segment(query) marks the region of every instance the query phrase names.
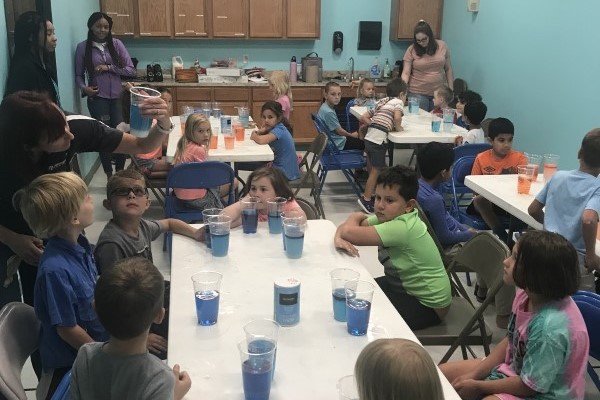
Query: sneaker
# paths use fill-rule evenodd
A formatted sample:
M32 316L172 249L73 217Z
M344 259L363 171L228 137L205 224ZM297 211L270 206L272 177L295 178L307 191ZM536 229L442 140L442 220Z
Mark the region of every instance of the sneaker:
M365 200L362 196L358 198L358 202L359 206L368 214L373 214L374 212L374 200Z

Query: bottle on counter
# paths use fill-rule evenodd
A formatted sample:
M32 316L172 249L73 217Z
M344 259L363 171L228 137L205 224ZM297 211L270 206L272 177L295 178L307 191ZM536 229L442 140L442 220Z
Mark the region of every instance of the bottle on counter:
M297 63L295 55L294 57L293 55L290 62L289 71L289 78L290 82L296 82L297 80Z
M194 64L193 66L197 74L201 73L200 72L200 67L201 69L198 57L196 60L195 58Z
M380 70L379 61L378 57L376 57L373 64L370 69L370 78L375 79L381 78L380 77Z
M386 57L385 67L384 65L383 72L383 78L387 79L391 78L391 69L389 63L389 61Z

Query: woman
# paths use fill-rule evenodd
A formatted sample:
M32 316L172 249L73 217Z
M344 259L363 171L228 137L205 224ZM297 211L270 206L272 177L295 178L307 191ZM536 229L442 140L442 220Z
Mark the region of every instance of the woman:
M433 92L442 85L447 84L452 90L454 78L451 63L450 54L445 42L435 39L430 25L422 19L414 28L413 44L409 46L404 55L403 62L403 71L401 77L407 84L409 88L409 96L418 97L420 108L430 112L433 108Z
M77 86L81 89L83 96L87 96L87 105L92 117L101 121L113 128L122 122L122 118L119 98L121 93L121 76L135 76L136 72L131 59L123 43L118 39L112 38L111 30L113 23L112 18L101 12L94 12L87 21L88 33L87 39L77 45L75 56L75 77ZM100 153L100 157L104 171L109 178L112 174L111 154L107 153ZM114 156L116 170L123 170L125 162L125 155L120 154Z
M43 242L34 236L21 215L12 207L12 199L15 192L42 174L69 170L70 159L78 152L97 152L132 154L145 153L160 146L164 138L172 129L166 103L159 97L146 99L140 107L141 115L157 119L157 123L146 138L138 138L109 127L92 118L76 115L65 116L47 95L34 92L20 91L6 97L0 105L0 195L0 263L0 293L0 308L9 301L19 301L19 287L13 273L7 274L6 266L19 266L23 298L26 303L33 305L33 290L38 262L43 250Z
M15 25L15 34L14 39L15 43L14 52L11 62L5 90L5 97L19 90L28 90L47 93L53 102L60 105L56 74L54 67L54 53L57 43L57 39L52 22L33 11L29 11L20 15Z

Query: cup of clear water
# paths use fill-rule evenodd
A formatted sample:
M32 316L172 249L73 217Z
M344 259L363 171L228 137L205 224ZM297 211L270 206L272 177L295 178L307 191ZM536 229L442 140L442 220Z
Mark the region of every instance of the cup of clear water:
M134 136L141 137L147 137L151 127L152 119L151 117L142 116L139 107L146 98L160 97L161 93L154 89L145 87L132 87L130 90L131 101L130 110L130 131Z
M252 347L246 338L237 343L240 356L243 382L244 395L246 400L269 400L274 364L274 355L277 347L272 347L269 349L261 347L260 348Z
M419 102L417 97L409 97L408 101L409 107L409 113L412 114L418 114L419 112Z
M370 317L371 306L374 289L374 285L366 281L359 280L357 281L349 281L344 285L346 298L347 331L352 335L357 336L361 336L366 334Z
M212 116L218 119L220 119L222 112L220 103L216 102L212 103Z
M202 102L201 105L201 109L202 113L207 117L205 118L210 118L212 113L212 107L210 102Z
M345 284L350 281L358 281L360 277L360 273L354 270L347 268L336 268L330 272L331 281L334 319L341 322L347 322L346 311L346 301Z
M198 324L205 326L213 325L217 323L219 309L220 291L220 287L222 278L222 274L214 271L203 271L192 275L192 279L194 290Z
M337 385L339 396L339 400L359 400L359 396L356 381L354 375L348 375L343 377L338 380Z
M222 215L210 216L208 220L211 238L211 245L212 255L215 257L222 257L227 256L228 252L229 244L230 231L231 217L221 214Z
M450 108L445 108L443 111L443 131L446 132L451 132L454 121L455 110Z

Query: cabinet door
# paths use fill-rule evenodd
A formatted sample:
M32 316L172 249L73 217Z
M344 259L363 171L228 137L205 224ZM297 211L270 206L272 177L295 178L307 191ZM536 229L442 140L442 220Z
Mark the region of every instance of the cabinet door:
M390 27L390 39L395 40L412 40L415 26L421 19L429 23L433 31L435 37L439 39L441 32L441 28L443 8L443 0L392 0L392 5Z
M14 34L14 27L17 20L19 16L23 13L27 11L36 11L36 0L5 0L4 3L6 18L7 30L9 34Z
M320 0L287 0L287 37L292 38L320 38Z
M213 37L246 37L247 33L248 13L247 0L212 0L212 17Z
M284 0L249 0L249 36L252 38L282 38L284 35L283 31L284 11Z
M316 130L312 121L311 114L318 112L321 102L319 101L294 101L293 109L291 119L293 131L294 143L310 143L316 137Z
M138 13L140 36L144 37L151 36L162 37L167 36L172 36L171 22L172 20L172 8L169 0L138 0Z
M207 36L208 29L206 25L207 15L205 0L173 0L174 24L174 28L175 36L189 36L198 37Z
M133 0L101 0L101 10L113 19L112 33L116 36L133 36L135 31L135 17Z

